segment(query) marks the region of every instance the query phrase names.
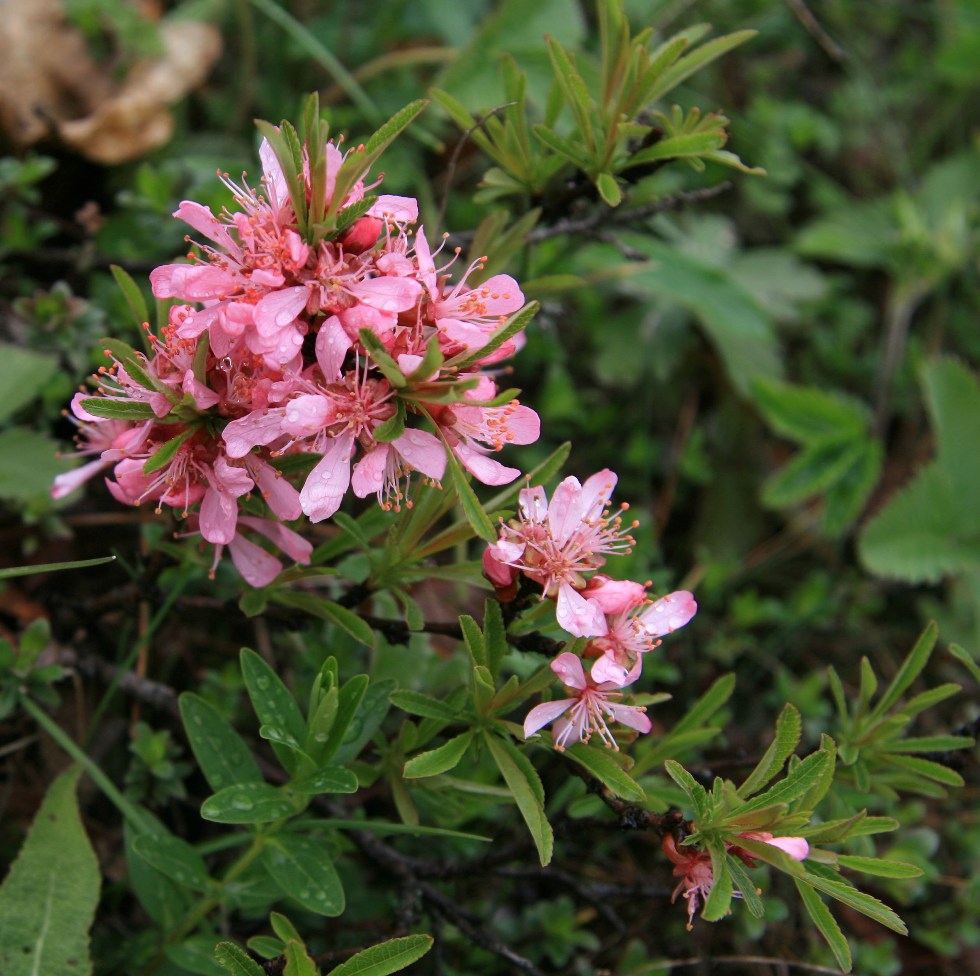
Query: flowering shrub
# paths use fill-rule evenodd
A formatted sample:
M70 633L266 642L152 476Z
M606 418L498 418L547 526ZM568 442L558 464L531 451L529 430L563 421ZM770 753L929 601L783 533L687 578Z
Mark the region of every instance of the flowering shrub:
M475 260L420 220L419 199L379 192L378 158L425 108L413 102L353 149L329 132L313 96L299 125L260 123L259 181L220 179L231 199L223 210L185 199L172 215L192 230L187 258L156 267L148 276L159 314L155 328L134 280L119 269L116 276L143 329L144 351L116 338L101 343L109 362L70 403L80 465L55 477L52 495L61 500L100 475L115 502L165 515L178 544L162 543L206 593L239 586L245 615L291 626L300 614L325 623L321 635L296 639L298 666L280 671L265 653L242 649L236 676L257 718L257 737L244 735L222 692L189 683L174 708L206 788L196 829L149 809L188 795L178 745L142 723L134 750L141 764L124 793L46 714L62 669L36 665L48 634L29 630L20 646L0 645L0 706L22 706L78 763L52 786L17 864L0 890L0 914L39 899L30 877L55 878L51 822L68 824L71 881L94 912L99 879L74 794L80 768L89 774L125 820L128 885L153 924L128 964L161 973L314 976L327 964L334 976L383 976L417 962L438 941L434 973L461 938L498 963L535 975L547 971L523 948L514 918L480 918L439 885L484 877L567 884L615 928L605 904L625 871L607 851L592 862L588 831L650 832L665 902L683 898L687 929L736 914L765 915L763 867L798 892L801 909L843 970L851 967L850 947L824 896L901 934L906 926L891 908L850 881L852 871L888 879L916 879L923 871L899 857L879 858L869 838L900 826L878 810L875 793L936 795L963 782L942 756L971 743L962 735L904 736L909 720L958 689L950 684L906 698L936 644L930 625L880 696L874 670L864 661L857 698L849 702L835 671L829 679L839 718L807 755L796 755L805 730L799 708L785 704L762 756L730 763L748 775L729 779L696 754L717 735L733 681L720 677L668 728L658 708L662 640L682 642L701 620L694 592L622 577L616 562L636 555L643 527L626 502L614 506L615 471L559 478L569 447L544 457L524 452L549 433L506 380L539 308L505 267L508 247L542 215L506 234L481 227ZM493 198L540 197L553 178L575 188L602 214L622 204L634 170L675 160L747 170L724 145L726 118L694 111L652 115L649 106L691 73L747 38L734 34L697 47L696 31L651 49L646 35L632 36L619 3L599 3L603 48L596 96L561 43L549 41L556 109L566 105L573 127L527 126L524 81L504 66L511 101L498 119L475 120L448 92L433 96L495 162L483 190ZM86 915L57 908L58 952L89 961ZM371 945L337 948L320 920L344 915ZM561 968L588 938L575 931L547 954ZM42 939L25 951L36 972L48 963ZM561 929L560 905L534 921L543 930ZM551 865L564 844L576 873ZM34 938L33 920L19 920L18 938ZM529 162L531 131L542 145Z

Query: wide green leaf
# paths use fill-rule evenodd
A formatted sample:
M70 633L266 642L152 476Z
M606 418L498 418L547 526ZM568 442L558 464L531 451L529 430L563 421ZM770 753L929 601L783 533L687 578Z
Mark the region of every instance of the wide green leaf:
M204 819L223 823L246 824L271 823L289 816L297 810L282 788L263 783L245 782L226 787L205 800L201 808L201 815Z
M100 873L97 859L81 821L75 791L81 768L75 765L51 783L18 855L0 889L0 970L4 976L40 976L44 974L86 976L93 970L89 949L89 931L99 899Z
M243 949L231 942L220 942L215 946L214 953L215 960L233 976L266 976L265 970L246 953Z
M330 848L323 842L296 834L282 833L268 839L262 851L262 863L284 894L301 904L306 909L320 915L337 916L344 911L345 897L342 885L333 863Z
M0 343L0 421L5 420L17 410L38 396L46 382L56 373L58 367L57 358L5 343Z
M471 729L456 736L437 748L420 754L406 762L403 775L407 778L418 778L436 775L450 770L456 767L462 759L469 747L475 734Z

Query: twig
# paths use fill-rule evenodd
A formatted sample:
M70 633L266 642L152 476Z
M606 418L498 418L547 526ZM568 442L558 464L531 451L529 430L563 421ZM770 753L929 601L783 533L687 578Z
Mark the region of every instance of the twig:
M723 955L720 956L699 957L665 960L651 963L640 972L651 973L661 970L670 970L676 967L689 967L702 965L706 963L724 965L729 964L768 965L793 968L808 972L830 976L840 976L840 970L819 965L774 957Z
M848 58L847 52L833 40L820 24L803 0L787 0L788 5L802 25L831 59L838 62L842 62Z

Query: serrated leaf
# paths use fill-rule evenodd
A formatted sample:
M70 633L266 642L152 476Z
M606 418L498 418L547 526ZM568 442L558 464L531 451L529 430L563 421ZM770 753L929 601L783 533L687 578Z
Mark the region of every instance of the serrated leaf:
M82 767L75 766L60 775L50 785L17 857L0 887L0 968L5 976L33 976L70 973L86 976L93 970L89 949L89 931L99 899L100 873L97 860L80 818L75 790Z
M149 404L135 401L124 402L98 397L89 397L81 400L81 405L86 411L94 416L106 419L139 420L158 419Z
M219 942L214 948L214 959L233 976L266 976L265 970L242 949L234 943L228 942Z
M419 778L436 775L452 770L459 764L469 747L475 734L471 729L456 736L437 748L420 754L406 762L403 773L405 778Z
M837 392L786 383L771 379L759 379L752 387L753 398L771 427L782 436L802 444L812 444L832 440L845 440L862 436L867 431L871 418L868 407L856 399Z
M805 881L817 889L896 932L903 935L907 935L907 928L897 914L885 904L868 894L860 891L834 875L832 871L812 862L806 870Z
M730 867L730 860L725 853L723 848L719 849L712 847L711 852L713 876L713 882L701 912L701 917L708 922L717 921L726 916L729 912L734 892L734 887Z
M443 366L464 370L489 356L498 349L508 340L523 331L540 309L540 304L536 302L530 302L514 314L492 333L485 344L474 351L463 354L462 357L455 357L446 362Z
M489 543L497 542L497 534L486 512L480 503L469 482L468 477L453 452L447 449L447 466L451 475L452 483L465 516L475 535Z
M642 787L631 777L609 751L577 743L564 751L564 755L573 760L590 772L606 787L618 796L632 803L643 803L646 799L646 795Z
M424 934L417 934L391 940L361 951L330 971L326 976L388 976L405 968L426 954L432 946L433 938Z
M860 440L825 441L809 445L800 451L765 483L762 492L763 504L773 507L787 507L795 505L830 489L843 477L866 452L865 443Z
M367 328L362 328L359 332L360 342L376 366L394 388L403 389L407 384L407 380L397 363L388 352L381 341L373 331Z
M696 781L686 769L674 760L667 760L664 764L664 768L670 777L687 795L692 804L695 814L695 819L702 819L707 812L708 804L708 795L704 787Z
M330 849L324 843L297 834L281 833L267 839L262 852L262 864L285 895L299 902L304 908L317 914L332 917L342 914L345 906L345 897L342 884L333 864Z
M750 30L741 30L709 41L681 57L659 75L655 84L645 92L645 99L647 103L658 100L686 79L714 60L755 36L758 31Z
M930 621L902 663L894 677L867 719L868 724L878 721L894 706L926 666L938 639L938 628L935 622Z
M143 475L149 475L167 466L185 442L197 432L197 427L189 427L183 431L165 442L163 446L150 456L144 464L142 470Z
M510 743L489 732L484 737L490 752L528 827L536 847L541 865L545 866L550 862L553 852L553 831L545 813L543 789L536 772L524 756Z
M584 172L588 172L590 165L590 159L581 148L554 132L554 130L544 125L536 124L532 127L533 133L545 146L567 159Z
M923 876L923 870L914 864L872 857L840 854L837 859L839 866L860 872L880 877L905 879Z
M764 916L764 906L754 881L738 857L727 857L727 865L731 874L735 889L741 894L747 909L756 919Z
M821 750L806 757L789 772L785 779L733 811L732 815L737 818L757 809L783 803L787 803L811 789L824 775L828 763L832 762L832 756Z
M798 878L793 879L807 912L833 953L840 968L846 973L851 971L852 961L848 943L829 909L811 885Z
M738 789L739 796L748 797L765 786L782 767L798 744L802 731L802 723L799 710L788 702L784 707L777 721L774 739L759 762Z
M916 756L910 756L893 753L879 753L880 760L941 784L953 787L962 787L964 783L963 777L952 769L939 763Z

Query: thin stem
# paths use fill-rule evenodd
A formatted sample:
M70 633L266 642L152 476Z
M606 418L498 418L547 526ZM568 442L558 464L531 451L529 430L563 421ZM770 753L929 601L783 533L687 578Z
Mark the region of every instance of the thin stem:
M106 775L84 751L33 700L25 696L21 698L22 706L59 746L78 763L82 766L87 774L113 804L124 818L137 830L143 830L145 821L138 808L124 796Z

